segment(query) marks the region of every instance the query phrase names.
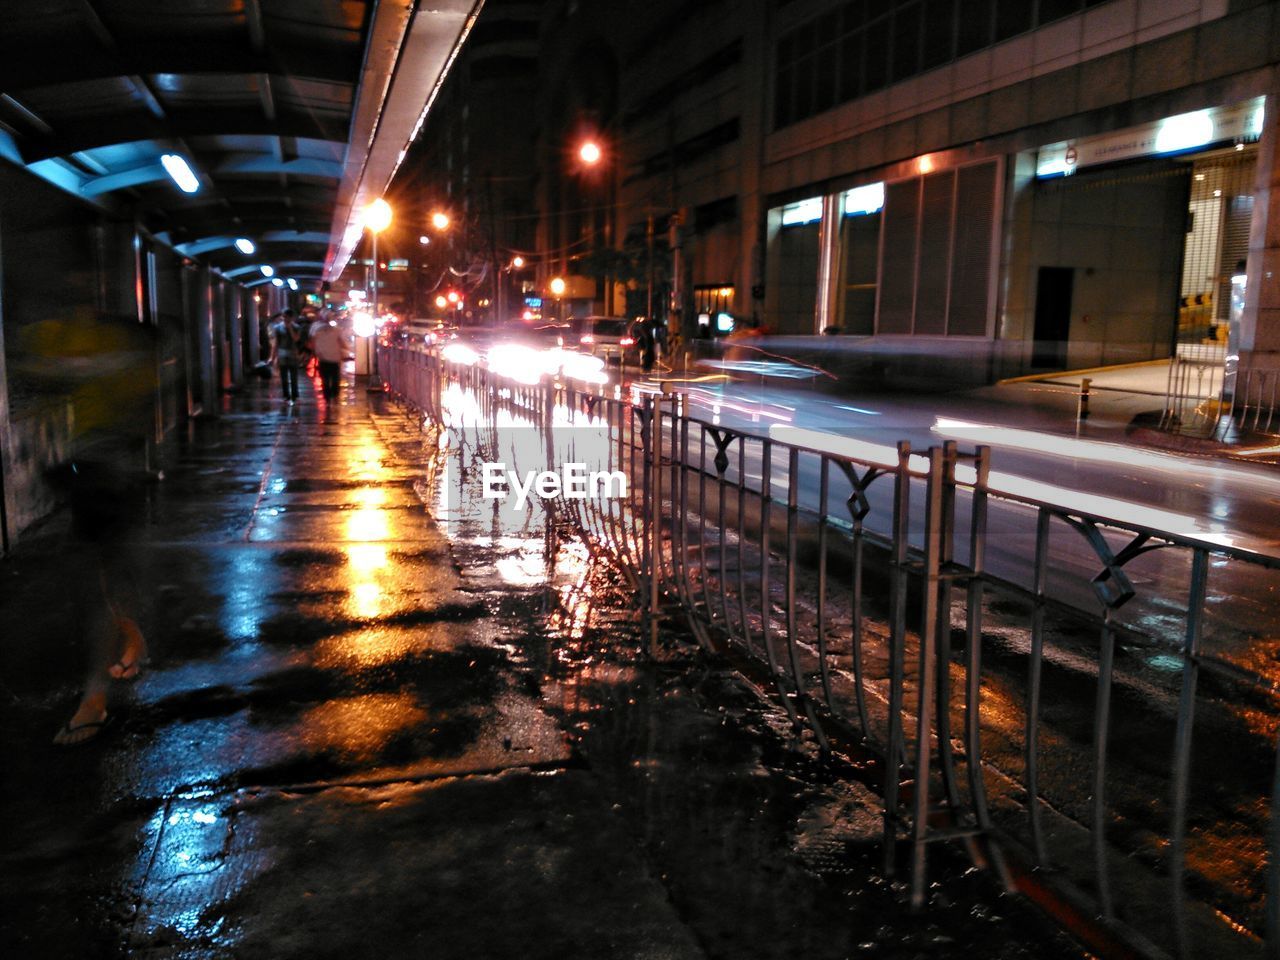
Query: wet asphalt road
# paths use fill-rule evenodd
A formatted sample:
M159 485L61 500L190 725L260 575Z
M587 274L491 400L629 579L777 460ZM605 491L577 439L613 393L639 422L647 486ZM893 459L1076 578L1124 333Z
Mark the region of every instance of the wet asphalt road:
M874 797L830 768L729 670L705 661L673 633L658 663L643 659L627 593L562 530L541 524L501 531L477 508L440 527L429 514L434 443L394 404L349 389L327 410L305 383L302 403L289 409L257 383L178 443L164 481L152 487L136 561L150 606L143 619L152 659L141 679L113 690L111 726L91 744L59 749L49 739L75 706L85 658L76 621L88 571L58 516L27 536L16 556L0 564L0 668L4 789L0 803L0 955L16 957L761 957L1072 956L1078 952L1019 900L1002 895L961 861L940 857L932 908L922 919L904 911L902 886L877 876L879 816Z

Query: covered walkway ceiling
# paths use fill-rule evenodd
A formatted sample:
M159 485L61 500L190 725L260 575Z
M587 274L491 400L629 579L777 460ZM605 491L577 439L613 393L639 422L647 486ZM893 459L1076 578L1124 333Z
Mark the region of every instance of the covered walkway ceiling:
M120 218L133 218L159 240L236 277L265 262L301 281L339 274L360 236L360 209L385 190L484 0L101 0L0 0L0 156ZM199 181L194 193L183 192L162 163L164 155L180 156ZM234 245L243 237L258 249L248 256Z

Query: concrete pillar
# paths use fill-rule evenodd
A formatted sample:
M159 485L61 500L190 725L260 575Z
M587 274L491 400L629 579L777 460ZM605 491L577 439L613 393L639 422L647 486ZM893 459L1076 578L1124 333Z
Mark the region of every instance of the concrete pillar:
M1254 195L1254 209L1246 271L1248 279L1243 310L1238 331L1232 330L1228 350L1229 355L1239 353L1241 370L1251 367L1280 367L1280 73L1273 80L1266 102L1264 126L1259 144Z
M781 258L778 254L779 238L781 230L781 207L763 210L763 218L765 222L762 259L764 270L764 292L763 305L764 315L761 319L769 326L776 328L777 319L781 304L782 273L780 267Z
M214 294L213 278L209 266L199 266L194 279L197 285L196 296L196 313L194 317L197 347L197 354L201 376L201 391L200 402L205 416L215 413L218 395L219 371L216 366L216 355L214 347L215 327Z
M245 335L245 307L242 286L228 282L227 287L227 304L230 326L230 342L231 382L234 387L242 387L244 380Z
M762 322L764 299L755 295L763 292L765 284L764 259L765 202L761 184L765 139L770 126L767 111L771 102L766 78L773 76L769 71L748 69L741 74L739 173L740 217L738 272L735 278L735 312ZM772 19L774 3L770 0L752 0L744 5L742 18L744 62L771 63L773 42Z
M7 372L5 359L3 294L4 286L3 253L5 249L0 241L0 553L8 554L17 538L16 519L16 504L14 500L11 470L11 435Z
M821 335L827 327L835 323L838 317L836 285L839 274L841 199L839 194L823 196L823 211L820 229L817 289L815 304L815 334Z

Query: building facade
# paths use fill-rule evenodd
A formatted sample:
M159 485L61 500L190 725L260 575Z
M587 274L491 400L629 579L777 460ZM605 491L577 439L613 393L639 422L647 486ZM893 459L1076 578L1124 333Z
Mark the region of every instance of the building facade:
M582 274L571 286L572 309L627 314L670 312L687 337L701 332L697 320L724 312L778 334L838 334L869 342L902 364L951 359L954 376L979 381L1037 371L1142 361L1189 351L1245 364L1280 364L1280 296L1275 287L1274 168L1280 13L1276 3L1236 0L712 0L700 3L552 0L541 8L535 161L540 286L557 274ZM605 149L601 167L585 171L573 149L585 137L598 137Z

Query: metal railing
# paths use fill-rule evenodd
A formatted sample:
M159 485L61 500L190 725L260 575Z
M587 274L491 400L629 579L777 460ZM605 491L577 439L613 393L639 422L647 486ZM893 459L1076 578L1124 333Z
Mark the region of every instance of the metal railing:
M536 465L582 463L629 477L626 495L556 501L556 509L629 578L648 614L653 645L664 617L680 615L706 650L757 661L791 723L829 750L833 742L877 759L884 810L884 866L891 873L909 861L911 903L928 903L928 851L935 842L958 842L973 859L1024 890L1046 889L1099 950L1116 943L1151 956L1280 955L1280 910L1269 890L1280 889L1276 735L1280 725L1280 688L1271 659L1217 613L1211 582L1235 580L1280 596L1280 561L1196 536L992 488L989 449L881 447L785 426L753 433L698 416L684 393L580 385L561 378L521 384L429 354L386 351L384 366L391 389L487 456L503 445L502 430L525 429L538 438ZM1278 622L1270 608L1257 616L1264 626Z
M1162 429L1189 435L1226 441L1248 434L1273 434L1280 430L1280 369L1254 367L1227 372L1223 355L1196 356L1179 354L1171 357L1165 405L1161 420Z

